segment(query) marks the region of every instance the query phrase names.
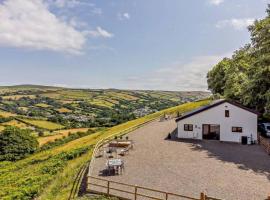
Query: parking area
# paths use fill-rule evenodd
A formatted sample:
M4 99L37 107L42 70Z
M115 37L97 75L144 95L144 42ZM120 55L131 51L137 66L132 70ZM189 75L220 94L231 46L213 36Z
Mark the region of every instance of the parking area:
M260 146L256 145L244 145L205 140L201 141L183 140L166 140L167 134L176 130L176 124L173 119L168 121L160 122L156 121L134 131L127 136L134 141L134 147L129 154L119 158L123 159L125 166L123 174L112 176L106 176L100 172L105 169L106 158L97 158L93 170L93 176L129 184L153 188L160 190L196 197L203 191L209 195L218 198L231 200L264 199L270 194L270 158Z

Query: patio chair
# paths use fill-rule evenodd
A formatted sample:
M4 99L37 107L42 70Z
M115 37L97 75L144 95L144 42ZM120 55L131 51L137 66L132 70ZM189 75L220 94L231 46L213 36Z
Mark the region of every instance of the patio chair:
M127 154L129 150L128 146L127 148L121 150L119 154L119 155L123 156Z

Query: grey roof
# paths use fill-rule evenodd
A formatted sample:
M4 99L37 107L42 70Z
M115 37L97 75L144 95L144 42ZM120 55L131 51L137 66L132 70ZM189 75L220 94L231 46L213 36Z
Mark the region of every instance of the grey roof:
M177 122L181 120L189 117L204 111L217 106L222 104L226 102L243 109L258 115L259 113L256 111L243 106L244 105L238 104L238 103L223 99L218 99L220 100L216 100L212 102L211 103L211 104L204 106L203 106L192 111L184 114L184 115L176 119L176 123Z

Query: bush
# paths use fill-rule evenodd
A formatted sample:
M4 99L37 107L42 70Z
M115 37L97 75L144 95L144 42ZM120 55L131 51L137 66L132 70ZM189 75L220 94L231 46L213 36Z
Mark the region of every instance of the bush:
M39 131L38 134L39 137L43 137L44 136L44 132L43 131Z
M6 160L9 161L13 161L21 159L27 156L28 155L33 153L37 150L38 146L38 142L36 138L35 137L31 135L31 131L27 130L19 129L20 128L10 126L3 130L2 134L0 134L0 161Z

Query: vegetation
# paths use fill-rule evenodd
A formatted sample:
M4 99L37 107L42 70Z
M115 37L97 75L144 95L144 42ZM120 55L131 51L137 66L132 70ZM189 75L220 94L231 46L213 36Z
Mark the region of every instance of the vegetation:
M80 169L91 157L93 146L101 139L113 135L122 133L123 131L133 127L135 128L148 121L164 115L164 113L176 115L177 112L181 113L189 111L200 106L208 104L210 100L205 100L192 103L185 104L158 112L115 126L111 128L87 135L71 141L62 143L56 146L52 146L46 150L38 152L24 159L15 162L0 162L0 199L32 199L34 198L50 200L58 199L59 200L67 198L72 187L73 181Z
M21 119L30 126L42 129L52 130L66 128L66 129L79 128L104 127L110 127L138 118L155 112L164 109L178 105L186 102L198 100L210 95L206 92L179 92L157 91L139 91L117 90L113 89L107 90L72 89L53 87L35 86L26 85L22 86L0 87L0 110L0 116L9 117L14 117L17 115L16 119ZM49 124L45 121L56 123L54 124Z
M27 119L19 119L22 121L30 125L31 125L41 128L51 130L55 130L64 128L65 127L61 125L56 123L50 122L45 120L41 120Z
M102 196L92 197L82 196L84 197L79 197L75 199L78 200L120 200L118 198L114 197L106 196Z
M269 32L270 20L270 6L268 4L267 15L264 19L255 21L253 25L249 26L249 30L251 35L251 43L240 49L234 52L232 58L225 58L218 63L211 71L209 71L207 76L209 89L216 95L220 95L226 98L236 100L249 107L255 109L264 114L264 116L270 118L270 36Z
M51 142L55 142L53 141L58 140L66 137L72 134L81 133L90 132L94 132L97 130L94 128L78 128L76 129L67 129L55 131L46 135L44 134L46 133L42 132L43 133L42 137L39 137L38 140L40 146L44 145L45 144Z
M21 159L25 157L30 154L34 153L37 149L38 145L36 138L32 136L28 130L18 129L20 128L9 126L11 127L8 127L2 131L2 134L0 134L0 161L6 160L7 161L13 161Z

